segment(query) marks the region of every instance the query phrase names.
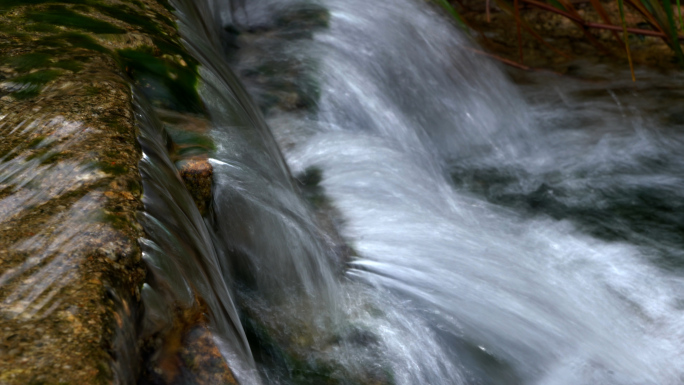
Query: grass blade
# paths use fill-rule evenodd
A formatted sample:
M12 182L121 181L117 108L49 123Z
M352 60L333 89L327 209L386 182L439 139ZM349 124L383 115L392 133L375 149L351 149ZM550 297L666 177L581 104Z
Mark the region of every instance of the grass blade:
M612 22L607 12L601 4L599 0L590 0L592 5L596 11L602 19L606 24L612 24ZM612 31L612 33L616 40L621 45L623 44L619 36L617 31Z
M550 0L549 3L553 6L563 11L567 11L563 5L556 0Z
M490 0L486 0L486 20L489 24L491 22L490 11ZM677 0L678 2L680 1L678 0Z
M598 50L603 52L606 54L611 55L611 53L601 42L597 40L585 26L586 22L573 5L569 0L554 0L558 3L565 9L571 20L577 25L585 36Z
M524 64L523 55L522 38L520 18L519 11L519 5L518 0L514 0L514 8L516 24L517 37L518 41L519 56L521 65L523 62Z
M636 81L633 63L629 47L627 30L625 17L623 0L618 0L619 11L623 29L623 33L625 49L627 53L630 70L633 81Z
M437 4L438 4L450 14L458 23L463 29L467 29L467 26L464 20L461 16L447 0L435 0Z
M544 45L553 51L566 58L570 59L572 55L565 53L546 41L524 20L518 17L516 20L525 30L537 40ZM507 13L509 15L515 17L515 13L513 9L512 4L508 3L507 0L495 0L500 9Z
M667 16L667 20L669 25L669 31L671 35L671 45L677 56L680 66L684 67L684 54L682 51L677 32L677 30L672 9L672 5L670 0L663 0L665 12Z

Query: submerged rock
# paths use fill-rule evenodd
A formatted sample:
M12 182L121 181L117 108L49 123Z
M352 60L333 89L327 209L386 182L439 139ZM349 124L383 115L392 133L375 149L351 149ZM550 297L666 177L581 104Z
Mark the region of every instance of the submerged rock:
M220 351L216 340L211 330L203 323L192 326L188 329L176 330L172 338L173 342L166 345L153 360L153 364L142 380L142 384L147 385L233 385L238 384Z
M206 214L212 195L212 185L213 167L206 158L191 158L179 162L178 167L181 176L201 214Z

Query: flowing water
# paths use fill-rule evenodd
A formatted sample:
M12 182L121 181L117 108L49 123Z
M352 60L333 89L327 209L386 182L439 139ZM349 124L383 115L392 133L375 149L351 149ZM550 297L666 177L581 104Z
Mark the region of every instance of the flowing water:
M381 1L329 0L316 3L291 0L251 0L212 3L178 2L179 16L187 47L203 65L202 96L212 118L214 196L211 214L203 221L175 176L152 112L139 103L146 212L141 218L151 239L143 242L146 260L171 292L147 287L142 293L158 322L164 315L160 292L191 308L194 299L189 287L197 289L212 313L212 327L241 383L292 384L684 384L684 274L682 198L684 189L683 120L675 105L684 99L682 76L641 72L635 85L610 68L581 63L578 70L588 81L543 74L518 74L514 84L498 66L472 54L472 43L428 4L414 0Z
M203 13L219 15L204 25L220 22L227 27L225 35L212 29L212 40L221 38L231 66L265 116L266 123L217 54L203 54L207 71L205 96L213 107L216 181L212 227L224 260L224 272L240 282L235 288L256 364L264 383L527 384L679 384L684 382L684 287L681 201L684 172L681 113L674 106L683 99L681 76L642 72L635 86L609 68L586 64L578 67L588 81L545 75L524 75L516 86L497 66L471 54L472 43L427 4L410 0L372 3L354 0L307 1L245 1L223 6L212 4ZM200 53L217 49L200 47L201 37L191 34L187 41ZM302 182L292 183L289 172Z

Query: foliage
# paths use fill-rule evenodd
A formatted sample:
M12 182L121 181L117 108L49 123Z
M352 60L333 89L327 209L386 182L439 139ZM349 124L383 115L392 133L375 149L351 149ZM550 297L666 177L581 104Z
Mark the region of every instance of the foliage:
M676 0L676 5L670 0L588 0L592 8L601 17L602 23L592 22L575 7L576 2L569 0L494 0L499 8L503 11L514 17L518 30L524 30L545 45L554 50L519 14L523 7L532 8L562 16L571 21L581 29L588 41L604 52L609 52L591 33L592 30L611 30L620 49L624 51L630 63L630 69L634 72L629 46L629 35L651 36L661 38L672 50L680 64L684 69L684 55L680 42L684 37L677 33L684 25L680 4L680 0ZM628 28L625 18L626 9L640 16L644 22L637 25L647 25L647 28ZM451 16L461 25L465 25L464 20L454 7L442 0L433 0L446 9ZM608 5L613 1L617 5L620 20L616 22L611 19L604 5ZM490 1L486 0L487 15L489 15ZM522 44L518 31L518 45ZM522 50L520 46L521 58L522 63Z

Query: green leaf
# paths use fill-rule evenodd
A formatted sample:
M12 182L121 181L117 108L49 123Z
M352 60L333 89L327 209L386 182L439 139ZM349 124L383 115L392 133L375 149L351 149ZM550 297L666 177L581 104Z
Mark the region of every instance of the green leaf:
M443 8L458 22L461 27L465 29L467 28L466 24L464 20L460 15L447 0L434 0Z
M549 3L556 8L561 9L559 10L567 11L567 9L561 4L556 0L550 0Z
M674 14L672 10L672 5L670 0L663 0L665 12L667 15L667 19L669 26L669 31L671 35L671 45L677 56L680 66L684 67L684 54L682 51L681 46L679 42L676 25L674 19Z

